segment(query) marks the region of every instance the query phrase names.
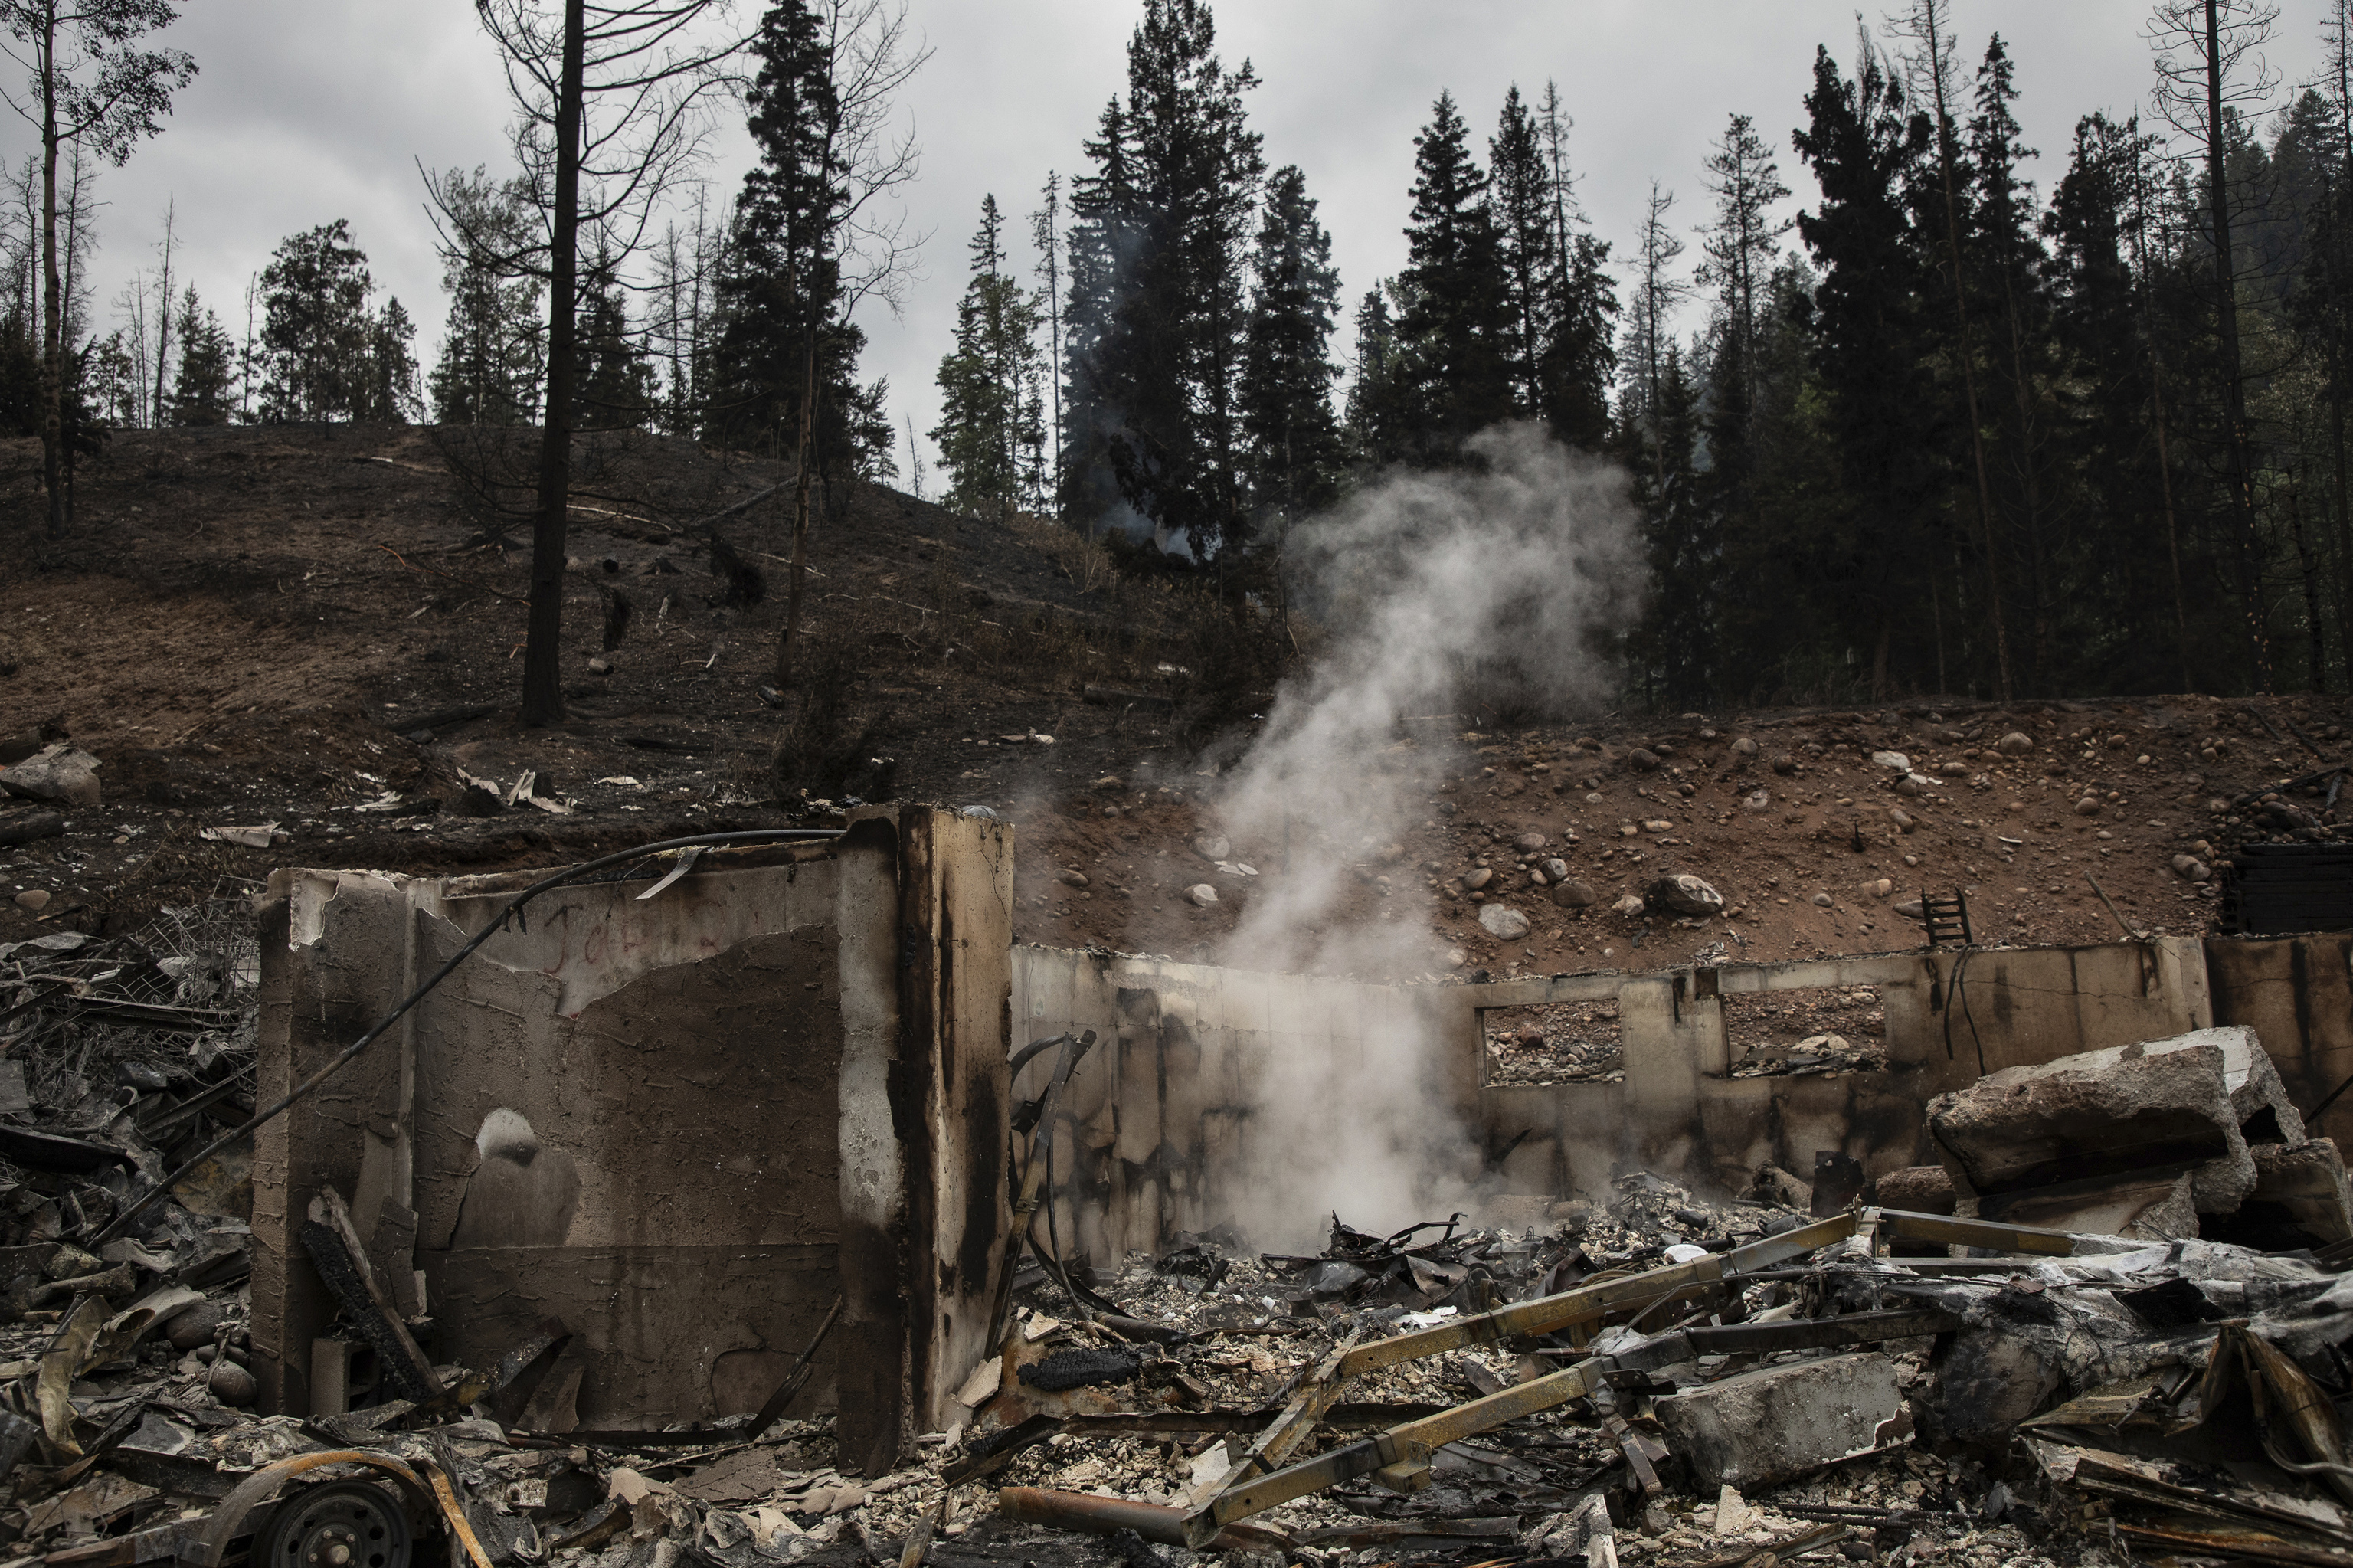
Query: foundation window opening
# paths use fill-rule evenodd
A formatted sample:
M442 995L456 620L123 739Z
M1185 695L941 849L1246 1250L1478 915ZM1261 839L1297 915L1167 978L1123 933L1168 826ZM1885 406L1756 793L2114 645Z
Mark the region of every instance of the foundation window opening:
M1723 994L1719 1000L1729 1049L1729 1076L1832 1076L1887 1070L1885 1011L1876 988L1868 984Z
M1583 1083L1620 1083L1625 1079L1620 1003L1614 995L1599 999L1480 1010L1483 1084L1489 1087L1540 1086Z

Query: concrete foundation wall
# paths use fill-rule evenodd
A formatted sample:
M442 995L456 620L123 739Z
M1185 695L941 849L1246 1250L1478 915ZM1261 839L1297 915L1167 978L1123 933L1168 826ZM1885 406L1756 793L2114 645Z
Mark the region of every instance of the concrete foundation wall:
M845 1309L797 1410L839 1407L844 1465L891 1467L913 1435L934 1426L978 1351L1008 1198L1002 1165L1011 832L928 810L862 811L839 841L710 853L679 883L642 899L661 870L555 890L489 942L344 1073L258 1135L254 1345L269 1408L307 1412L308 1348L334 1308L296 1240L310 1199L327 1184L344 1193L386 1271L422 1270L438 1357L483 1367L554 1317L575 1334L588 1359L577 1412L585 1426L654 1426L758 1409L839 1295ZM262 1095L282 1093L376 1021L543 872L433 882L357 872L280 872L264 923Z
M1394 987L1272 975L1033 947L1015 949L1012 976L1018 1039L1092 1027L1105 1043L1074 1081L1056 1144L1056 1223L1067 1244L1097 1259L1166 1245L1176 1232L1205 1229L1233 1214L1271 1054L1307 1049L1348 1074L1380 1032L1416 1031L1437 1065L1423 1092L1445 1098L1492 1160L1487 1176L1502 1192L1601 1196L1620 1173L1650 1169L1736 1191L1766 1162L1805 1173L1820 1149L1853 1154L1872 1174L1929 1160L1922 1110L1928 1098L2002 1067L2186 1032L2215 1022L2199 943L2164 938L2147 945L1902 955L1630 975L1613 973L1466 985ZM1886 1015L1887 1070L1820 1077L1732 1077L1721 996L1861 983L1876 987ZM1479 1015L1485 1009L1608 999L1618 1003L1624 1051L1623 1082L1488 1087ZM1026 1070L1018 1092L1037 1095L1048 1068L1042 1060Z
M2305 1113L2310 1136L2331 1138L2341 1148L2353 1147L2353 1091L2337 1099L2316 1120L2311 1110L2353 1075L2353 936L2335 933L2267 938L2215 938L2205 944L2205 959L2215 998L2215 1022L2253 1026L2276 1065L2292 1100Z

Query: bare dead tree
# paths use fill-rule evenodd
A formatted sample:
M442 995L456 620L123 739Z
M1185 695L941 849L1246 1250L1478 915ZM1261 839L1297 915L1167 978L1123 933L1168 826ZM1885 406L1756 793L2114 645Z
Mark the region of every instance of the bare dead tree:
M67 334L58 249L58 164L61 148L85 149L120 167L139 141L160 132L160 118L170 111L172 95L195 77L196 63L185 50L141 48L139 40L178 19L169 0L0 0L0 50L28 73L25 88L0 95L37 132L42 169L41 246L43 334L42 381L44 471L49 535L61 537L70 522L62 399Z
M848 319L871 297L898 313L923 236L909 236L905 212L895 204L896 194L916 173L920 153L912 131L893 126L896 95L930 58L930 48L910 43L904 0L810 0L820 19L823 54L831 88L814 172L838 199L824 239L840 282L831 311L813 299L805 333L786 615L773 671L776 686L789 691L804 601L809 534L817 364L828 322Z
M544 226L530 245L500 260L545 281L549 311L542 434L527 617L522 717L530 726L561 721L560 642L577 357L576 315L583 294L581 241L620 266L644 246L664 196L697 175L715 102L728 85L724 69L744 41L732 27L732 0L477 0L477 12L501 55L509 93L518 111L514 148ZM477 250L497 242L444 227L443 240ZM427 176L438 224L463 223Z

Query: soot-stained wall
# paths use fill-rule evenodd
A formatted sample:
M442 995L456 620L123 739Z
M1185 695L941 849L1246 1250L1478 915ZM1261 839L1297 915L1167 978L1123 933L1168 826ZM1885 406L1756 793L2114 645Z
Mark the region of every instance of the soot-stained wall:
M644 898L660 871L556 890L491 940L355 1065L258 1137L254 1335L268 1407L308 1411L308 1346L334 1311L294 1240L310 1200L328 1184L347 1195L381 1272L405 1281L419 1270L441 1358L484 1367L554 1317L575 1334L585 1362L576 1412L581 1426L657 1426L757 1409L839 1296L844 1308L797 1411L839 1407L845 1465L889 1467L976 1360L1008 1199L1002 1168L1011 835L1003 826L911 807L862 811L840 840L779 849L708 853L682 880ZM353 872L284 872L265 920L263 1082L282 1090L358 1035L543 872L434 882Z

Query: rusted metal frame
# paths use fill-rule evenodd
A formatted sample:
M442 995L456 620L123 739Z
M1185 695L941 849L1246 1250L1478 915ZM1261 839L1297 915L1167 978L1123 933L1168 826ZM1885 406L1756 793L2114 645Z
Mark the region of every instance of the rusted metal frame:
M1430 1458L1443 1446L1591 1393L1596 1361L1572 1367L1469 1403L1436 1415L1396 1426L1375 1437L1338 1448L1226 1490L1185 1519L1186 1541L1198 1551L1207 1546L1220 1529L1271 1508L1358 1477L1377 1475L1385 1485L1406 1490L1426 1483Z
M1864 1211L1865 1219L1875 1224L1882 1234L1912 1240L2045 1256L2073 1256L2077 1239L2070 1233L1982 1221L1884 1209Z

